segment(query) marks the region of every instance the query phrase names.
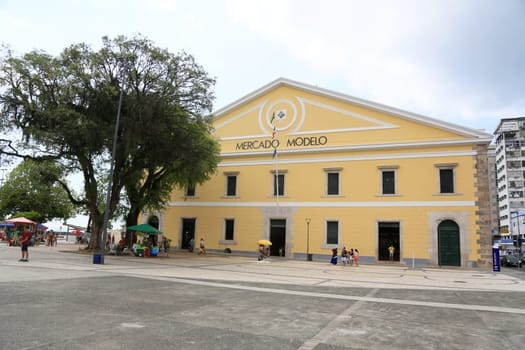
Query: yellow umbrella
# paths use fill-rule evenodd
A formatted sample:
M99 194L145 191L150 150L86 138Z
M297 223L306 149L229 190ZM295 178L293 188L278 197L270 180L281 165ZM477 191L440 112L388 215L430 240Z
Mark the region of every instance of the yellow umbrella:
M257 242L258 245L266 246L270 246L272 245L271 241L264 239L262 239L258 241Z

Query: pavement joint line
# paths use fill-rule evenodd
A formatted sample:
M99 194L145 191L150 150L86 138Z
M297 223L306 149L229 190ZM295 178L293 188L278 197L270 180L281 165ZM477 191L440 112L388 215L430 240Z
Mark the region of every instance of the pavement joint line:
M455 290L472 291L477 289L470 286L463 286L459 285L453 281L447 281L451 284L456 284L453 286L435 286L430 287L419 283L403 283L395 282L390 280L387 282L373 281L357 279L345 279L341 277L324 278L308 276L294 276L300 279L315 281L312 285L321 285L333 282L341 282L348 285L350 287L356 284L365 284L371 288L374 288L378 285L383 285L385 282L391 285L407 287L428 289L451 290ZM181 266L187 268L198 268L203 270L214 271L229 272L229 269L217 268L210 268L206 269L201 267L187 266ZM291 279L290 275L277 273L274 270L271 275L273 277L281 277L287 279ZM254 275L253 271L241 271L237 270L236 273L248 275ZM510 284L518 284L521 282L511 279ZM485 291L501 291L497 289L490 289L486 288ZM435 280L427 277L429 276L423 276L424 279ZM398 279L394 276L394 280Z
M301 347L297 350L313 350L318 344L325 343L329 338L333 330L337 328L341 321L346 320L351 317L352 313L359 309L365 302L360 300L351 305L351 306L338 315L337 317L333 319L315 335L309 339L305 341ZM365 297L372 297L379 291L378 287L370 291Z
M312 285L316 286L317 285L322 285L326 283L332 281L328 279L323 279L317 282L312 284Z
M359 283L380 284L384 282L355 279L355 275L351 274L352 278L351 280L341 277L336 277L329 279L323 277L310 275L306 276L294 276L303 279L317 280L322 279L319 281L314 283L314 285L321 285L324 283L336 280L337 281L352 283ZM397 279L401 280L411 276L406 274L390 276L390 275L384 277L389 279L389 285L398 285L407 286L407 285L420 288L423 285L415 283L400 283L391 281ZM212 265L195 266L195 268L206 270L227 272L231 270L224 268L232 264L223 264L219 266ZM271 276L280 276L286 278L291 277L287 274L272 271ZM244 274L253 275L253 271L236 270L235 272ZM450 286L443 287L439 286L433 286L432 289L441 289L445 290L450 289ZM459 287L457 286L453 289L472 290L472 287ZM521 283L518 280L507 280L509 281L506 283L515 284ZM423 276L424 279L432 280L433 281L438 279L427 276ZM243 265L233 264L233 266L243 268ZM458 283L454 281L448 281L450 282ZM324 274L325 270L322 271Z
M520 314L525 315L525 309L512 308L495 306L460 304L422 301L384 298L352 296L346 295L311 292L272 288L259 287L213 282L199 280L195 280L173 277L151 276L136 274L128 274L131 276L142 278L197 285L211 287L234 289L252 291L256 292L271 293L311 297L333 299L357 301L376 303L380 303L417 306L439 308L475 311L496 312L514 314Z
M332 275L332 278L323 278L307 276L295 276L301 279L306 279L312 281L311 285L318 285L329 284L335 281L340 281L344 283L349 287L357 285L368 288L374 288L385 283L392 285L407 287L428 289L430 287L416 283L397 283L392 280L386 281L375 281L363 280L354 278L350 279L345 279L340 276L336 276ZM113 265L109 264L101 265L87 265L80 263L71 263L67 264L44 261L32 261L31 266L39 268L51 268L67 270L90 271L95 271L116 272L126 270L137 270L138 266ZM147 266L141 266L140 269L152 269L182 267L185 268L198 268L203 270L228 272L229 270L223 267L231 264L222 264L218 269L216 266L207 264L205 266L193 265L185 265L161 263L159 261L155 263ZM450 290L465 290L463 291L476 290L469 285L462 286L454 280L444 281L450 284L455 284L455 286L438 286L434 285L429 289ZM514 285L522 283L516 279L512 278L499 281ZM3 261L0 265L22 266L20 263L13 261ZM271 275L286 278L291 276L273 271ZM438 278L432 278L425 273L421 278L428 280L441 280ZM237 273L253 275L253 271L246 271L238 270ZM501 290L485 288L485 292ZM244 267L244 265L234 263L233 266L238 267ZM465 278L463 273L460 278ZM394 280L398 279L396 274ZM23 267L29 267L28 264ZM352 273L350 276L355 277ZM476 280L480 280L477 276Z

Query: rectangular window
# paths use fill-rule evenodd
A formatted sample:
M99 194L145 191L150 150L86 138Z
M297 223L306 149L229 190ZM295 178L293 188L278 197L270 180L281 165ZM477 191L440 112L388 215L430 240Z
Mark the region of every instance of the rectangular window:
M273 195L276 196L283 196L284 194L284 183L285 185L284 178L284 174L279 173L277 174L274 173L273 179Z
M227 184L226 195L229 196L235 196L237 195L236 190L237 176L235 175L228 175L227 178Z
M339 173L327 173L327 195L339 195Z
M234 240L234 219L225 219L225 228L224 239L227 240Z
M184 194L188 197L191 197L195 196L195 186L193 185L187 185L186 188L186 194Z
M338 221L327 221L326 224L326 244L339 244L339 225Z
M440 182L440 193L454 193L454 173L453 169L441 169L439 170Z
M395 171L391 170L387 170L389 171L382 171L382 194L394 194L396 193L395 188Z
M455 182L455 173L458 163L439 163L434 166L439 170L437 176L439 177L438 181L439 187L438 186L439 193L444 194L452 194L456 193Z

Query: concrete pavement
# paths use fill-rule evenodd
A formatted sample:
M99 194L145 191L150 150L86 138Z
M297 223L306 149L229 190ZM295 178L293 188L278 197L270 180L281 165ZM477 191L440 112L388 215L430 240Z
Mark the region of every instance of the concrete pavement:
M0 334L1 349L135 349L144 348L167 349L355 349L469 349L523 349L525 345L525 273L514 269L499 274L484 270L440 269L414 269L397 265L332 266L325 262L307 262L277 259L260 263L249 257L222 255L199 256L185 252L170 253L170 258L105 257L105 265L92 264L92 255L67 253L62 251L79 249L74 245L30 248L30 263L18 262L21 248L0 246L0 290L3 300Z

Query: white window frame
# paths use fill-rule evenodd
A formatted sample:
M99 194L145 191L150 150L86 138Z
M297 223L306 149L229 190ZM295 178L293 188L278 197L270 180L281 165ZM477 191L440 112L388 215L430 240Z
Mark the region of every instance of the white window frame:
M458 163L437 163L439 164L435 164L437 175L437 194L442 196L451 195L458 195L457 180L457 169ZM441 183L442 185L441 176L441 170L452 170L452 181L453 191L451 192L441 192Z
M195 198L197 195L196 190L196 186L193 187L193 193L194 191L193 195L189 195L188 193L189 187L187 186L189 185L185 186L184 191L184 198Z
M338 248L341 244L342 220L335 218L328 218L330 219L325 219L324 224L324 239L322 245L322 249L327 249ZM337 243L329 243L327 242L328 236L328 223L331 222L337 222L338 226L337 239Z
M397 196L399 195L398 186L398 172L399 166L397 165L389 165L387 166L379 166L378 168L380 175L379 181L380 181L379 187L380 189L380 196ZM384 175L385 172L393 172L394 174L394 193L384 193L384 189L383 185Z
M233 218L229 217L225 217L222 222L222 238L219 242L219 244L228 245L236 245L237 241L235 240L236 230L236 220ZM229 220L233 221L233 238L232 240L228 240L226 239L226 235L227 221L231 221Z
M340 168L325 168L323 169L325 173L325 196L334 197L343 195L342 194L342 183L341 179L342 177L341 175L343 168L339 167ZM329 175L332 174L337 174L338 176L338 193L336 194L329 194Z
M239 173L241 172L235 171L233 172L225 172L223 173L225 177L225 182L224 197L227 198L238 198L238 189L238 183ZM233 177L233 175L236 179L235 188L235 194L233 195L228 194L228 187L229 177Z
M271 197L282 197L286 196L286 190L285 192L286 186L286 176L285 176L288 171L289 170L283 169L280 169L276 170L271 170L270 172L272 177L271 186ZM275 180L276 181L278 181L278 176L282 176L281 175L283 176L283 186L281 187L276 188ZM276 193L274 193L274 189L277 189L277 193ZM278 193L281 189L282 190L282 194Z

